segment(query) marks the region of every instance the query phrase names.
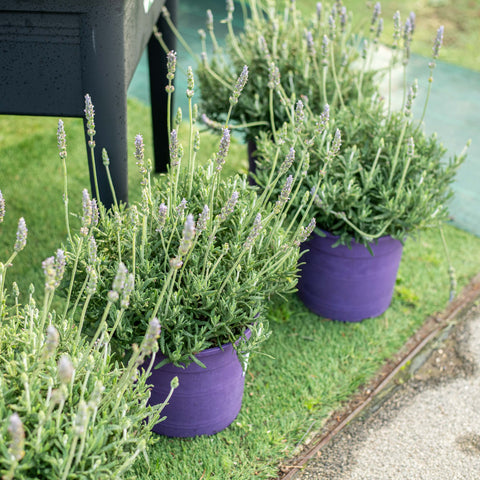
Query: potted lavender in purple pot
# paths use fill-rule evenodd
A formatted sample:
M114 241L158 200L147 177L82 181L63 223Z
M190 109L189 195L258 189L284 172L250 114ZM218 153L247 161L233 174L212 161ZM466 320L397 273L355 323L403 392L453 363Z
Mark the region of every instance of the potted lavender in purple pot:
M307 252L302 258L301 277L299 281L299 296L310 309L319 315L342 321L354 322L379 315L387 309L392 298L397 272L401 259L403 243L421 229L441 226L448 218L448 202L453 193L450 187L466 155L466 150L448 161L444 158L446 152L436 135L426 135L420 122L412 118L412 106L417 93L417 83L406 88L403 109L392 112L388 101L378 94L358 100L335 110L326 105L321 115L315 115L298 100L296 107L294 124L286 124L277 134L275 142L271 142L266 134L260 135L255 181L265 189L269 179L278 168L275 159L291 151L299 160L291 165L289 172L298 180L299 193L291 206L293 223L300 207L298 200L303 194L312 196L312 213L317 221L318 229L311 239L302 246ZM433 58L429 66L432 75L443 34L443 27L439 27L433 50ZM455 281L451 271L452 287Z
M146 368L152 367L152 400L164 398L163 383L178 375L179 387L164 411L167 419L153 428L155 432L171 436L191 436L215 433L227 427L235 418L241 408L248 354L256 349L270 334L266 317L267 299L274 295L294 291L296 284L300 242L308 238L308 229L299 225L288 229L283 224L290 193L279 194L276 204L269 202L270 193L259 194L249 185L246 175L222 176L223 167L228 158L231 131L224 127L216 155L205 165L199 165L197 157L200 147L200 136L192 113L189 122L189 144L184 150L176 128L170 132L170 168L168 174L152 179L150 161L145 158L142 136L135 138L135 158L142 174L142 200L130 205L116 205L110 212L102 209L98 224L92 231L101 265L107 273L96 294L90 296L85 321L93 326L105 307L105 296L120 262L134 274L134 289L130 297L130 308L123 313L121 321L117 321L118 308L112 307L105 321L116 326L113 340L121 351L138 342L150 319L158 318L162 328L157 355L146 362ZM78 260L78 273L88 283L89 274L88 241L84 246L71 252ZM248 70L244 69L229 100L233 109L247 78ZM191 113L197 110L191 105L194 92L193 75L189 69L187 95ZM175 53L168 54L169 81L174 79ZM288 189L295 187L289 179Z

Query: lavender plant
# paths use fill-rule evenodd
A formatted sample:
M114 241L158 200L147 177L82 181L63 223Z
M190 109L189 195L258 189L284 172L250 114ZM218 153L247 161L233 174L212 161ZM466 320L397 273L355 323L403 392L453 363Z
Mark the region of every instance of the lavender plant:
M244 130L247 140L254 140L261 130L274 133L289 117L300 95L315 113L320 114L324 104L328 103L333 108L347 104L360 96L369 97L375 90L375 72L371 67L371 57L383 29L383 23L379 19L378 7L374 9L371 27L365 36L365 44L360 44L360 33L352 28L352 14L341 0L328 3L317 3L310 16L301 15L294 1L252 0L245 1L243 30L237 35L233 29L234 2L229 0L227 4L227 16L224 21L228 26L225 51L218 48L211 18L207 22L207 33L200 31L203 47L202 57L198 61L197 71L202 95L201 109L206 115L207 125L215 127L215 122L223 124L228 105L225 100L234 83L235 73L245 64L249 66L251 78L241 99L231 118L235 127ZM207 36L213 44L213 55L209 59L207 55Z
M43 262L45 285L43 304L38 306L33 286L25 296L25 303L21 302L19 289L14 281L11 289L5 289L5 280L8 269L15 257L25 245L27 233L25 222L21 218L13 253L7 262L0 265L1 286L0 295L0 474L4 480L19 479L49 479L86 478L91 479L126 478L130 467L140 454L146 455L146 448L152 441L150 429L152 423L158 422L163 405L147 406L150 393L147 381L150 368L140 368L146 356L158 350L157 340L160 334L158 320L152 318L147 332L138 347L134 348L129 363L123 366L112 358L110 339L114 331L101 321L94 340L90 341L80 334L86 305L78 298L72 297L68 316L52 308L53 298L63 277L67 260L63 250L57 250L56 254ZM121 308L127 308L129 292L126 284L117 279L126 272L121 268L111 289L121 297ZM91 245L92 266L101 278L100 269ZM0 193L1 221L5 213L5 202ZM90 296L95 289L92 275L87 286ZM111 294L105 309L118 300ZM72 236L72 241L79 242L85 236Z
M371 98L363 98L335 110L326 105L321 115L315 115L310 109L304 108L303 130L286 123L280 142L272 143L266 134L262 134L258 144L257 168L255 178L261 188L267 188L268 179L278 167L273 160L279 150L284 155L295 143L299 159L308 156L308 169L294 163L289 171L302 171L304 178L299 192L310 192L321 176L324 181L314 197L313 210L319 228L339 237L338 243L349 245L352 239L367 246L382 236L388 235L402 241L419 229L440 226L448 217L448 201L452 195L451 184L466 155L467 146L462 153L446 161L445 156L446 151L436 135L427 136L422 127L423 115L419 122L412 117L412 108L417 92L416 81L405 90L403 110L393 111L383 97L374 94ZM438 31L433 50L433 63L438 56L443 30L442 26ZM334 142L341 131L341 148L338 153ZM430 63L430 85L434 64Z
M297 261L299 257L298 236L306 233L300 226L288 229L282 227L289 195L284 191L276 207L272 207L267 194L258 195L243 174L223 179L221 172L228 157L230 130L227 125L223 129L217 153L204 165L199 165L196 158L200 148L200 135L196 127L193 75L190 70L187 94L189 105L189 144L184 150L176 128L170 132L170 168L168 174L155 179L151 176L151 162L145 158L143 140L139 134L135 140L135 158L142 174L142 200L129 206L119 205L101 215L98 223L91 230L95 240L99 263L106 272L95 293L91 295L86 290L78 292L80 282L74 285L74 291L85 298L87 322L94 326L105 310L109 290L120 261L134 274L129 310L123 312L119 321L120 306L112 305L105 320L115 327L115 339L120 348L127 348L134 342L138 342L150 320L156 316L163 327L159 343L165 360L176 364L198 362L195 353L244 338L238 348L245 354L255 348L270 335L264 315L269 297L294 291L296 283ZM77 272L87 286L92 268L87 241L75 245L70 253ZM247 80L248 70L244 68L230 97L231 113ZM176 55L172 52L168 56L169 80L173 79ZM248 343L244 336L247 328L252 332Z

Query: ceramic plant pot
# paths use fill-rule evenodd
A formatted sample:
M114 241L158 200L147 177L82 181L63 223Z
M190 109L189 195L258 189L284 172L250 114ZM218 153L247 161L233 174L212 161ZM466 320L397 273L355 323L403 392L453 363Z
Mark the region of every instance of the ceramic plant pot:
M331 248L339 238L327 233L325 237L314 234L311 239L303 244L303 249L308 250L302 257L301 276L298 283L298 295L310 310L323 317L346 322L357 322L367 318L379 316L390 306L403 247L401 242L388 236L380 238L377 244L371 243L373 257L365 246L352 241L351 248L341 245Z
M211 348L201 352L195 356L207 367L203 368L195 363L191 363L185 368L177 367L169 363L158 369L153 369L148 382L154 385L151 393L150 404L162 403L169 393L171 380L177 375L179 382L179 386L174 392L168 404L161 413L167 418L153 427L155 433L171 437L192 437L202 435L212 435L228 427L236 418L241 408L244 388L245 374L236 352L232 344L226 344L221 347ZM164 359L160 356L158 363ZM247 338L251 332L247 331Z

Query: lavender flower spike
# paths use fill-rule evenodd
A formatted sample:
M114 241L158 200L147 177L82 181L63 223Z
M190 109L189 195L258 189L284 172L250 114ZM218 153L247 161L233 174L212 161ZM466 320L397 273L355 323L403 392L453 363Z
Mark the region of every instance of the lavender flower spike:
M183 233L178 252L180 257L186 255L192 246L193 240L195 236L195 223L194 218L192 214L188 214L186 220L184 227Z
M108 297L109 301L113 303L117 301L120 293L124 290L127 276L128 272L123 262L120 262L117 272L112 285L112 290L108 292Z
M17 412L15 412L10 416L9 421L8 431L11 437L11 441L9 447L9 451L16 461L20 461L24 457L25 453L24 449L25 439L25 433L24 429L23 424Z
M60 381L63 385L67 385L71 381L73 377L74 369L72 362L68 356L64 353L59 360L57 366L57 373Z
M443 43L444 27L445 26L440 26L438 29L433 48L433 59L437 59L439 55L439 51Z
M85 107L84 111L87 124L87 132L90 137L89 143L89 147L95 147L95 142L93 141L93 137L95 134L94 110L90 95L86 93L85 98Z
M58 287L64 275L66 264L66 260L64 251L61 249L57 249L56 253L55 262L55 287Z
M124 309L128 308L130 296L134 289L134 282L135 282L133 274L129 274L126 279L124 288L122 293L120 305L122 309Z
M276 214L280 213L283 207L289 199L290 198L289 196L291 192L293 183L293 176L291 175L287 177L286 182L284 186L274 207L274 213Z
M156 347L157 340L160 336L161 330L161 326L159 320L155 317L149 322L149 326L148 328L141 346L139 359L137 362L138 364L142 363L146 356L150 355Z
M176 51L172 50L168 52L167 57L167 79L169 80L173 80L175 75L176 67Z
M295 151L294 147L291 147L285 159L280 168L280 173L282 174L287 172L293 163L295 159Z
M18 225L16 236L16 242L14 246L14 251L16 252L20 252L24 248L26 244L27 234L28 232L25 221L23 217L22 216L19 220Z
M45 278L45 289L48 291L53 291L55 288L55 260L53 256L49 257L42 262L42 268L44 272Z
M82 222L82 226L79 232L85 237L88 233L89 228L92 224L93 213L92 206L92 202L90 201L90 197L87 189L83 189L82 194L82 207L83 211Z
M138 134L137 134L135 138L135 151L134 155L136 159L136 165L138 165L140 173L143 175L147 173L147 171L144 165L144 144L142 135Z
M311 31L307 31L306 33L306 37L308 50L310 54L312 57L316 56L316 51L312 33Z
M217 217L219 222L221 222L225 221L228 216L232 213L237 202L239 197L239 193L236 191L234 191L231 196L227 202L222 208L221 212Z
M316 124L317 128L317 133L322 134L328 126L330 114L330 108L328 104L325 104L324 110L320 116L319 122Z
M245 65L239 77L238 78L232 94L229 99L230 103L232 106L236 104L242 91L245 86L248 79L248 67Z
M173 129L170 134L170 157L171 167L175 167L179 165L178 145L178 141L177 130Z
M165 225L168 208L164 203L161 203L158 210L158 225L157 232L161 232L163 229Z
M2 223L5 215L5 201L1 191L0 189L0 223Z
M224 165L229 148L230 144L230 130L224 127L222 137L220 143L219 150L216 156L216 171L220 171Z
M197 220L196 228L197 232L199 235L206 229L208 220L209 220L210 214L208 205L205 205Z
M255 240L258 236L260 232L262 227L261 222L262 218L261 217L261 213L257 214L251 231L244 244L244 248L249 249L253 246Z
M66 140L66 136L64 128L64 123L60 118L58 122L57 135L57 142L59 150L59 154L62 159L64 159L67 157Z

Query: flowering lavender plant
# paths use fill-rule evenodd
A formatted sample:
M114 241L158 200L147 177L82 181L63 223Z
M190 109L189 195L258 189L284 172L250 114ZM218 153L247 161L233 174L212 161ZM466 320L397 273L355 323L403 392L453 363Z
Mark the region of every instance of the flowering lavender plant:
M247 353L268 337L269 331L264 315L269 297L293 291L296 285L297 262L299 255L299 236L304 236L306 231L299 226L284 228L283 224L291 190L295 185L291 178L275 206L271 206L268 191L259 196L250 185L245 174L224 178L222 172L230 146L230 131L227 124L222 130L217 151L206 165L199 165L197 159L200 143L200 135L196 128L196 107L192 105L194 81L190 70L187 96L189 103L189 144L184 150L177 129L172 129L170 135L170 168L169 173L153 180L150 167L142 168L142 200L129 206L118 205L100 215L99 220L89 231L95 238L99 263L108 273L99 281L96 293L82 292L88 303L86 319L92 326L102 317L114 277L121 261L133 275L134 288L130 296L130 308L117 320L119 306L112 305L105 321L115 326L115 340L122 349L140 340L150 320L157 316L163 329L159 342L161 352L167 360L176 364L198 362L194 354L209 348L237 341L250 329L250 340L239 343L241 352ZM75 258L78 273L88 286L93 266L89 258L88 245L84 242L71 250L70 255ZM248 76L246 67L239 75L237 85L230 97L230 113L234 110ZM145 160L142 137L136 136L136 155L137 165L151 165ZM168 56L169 80L173 79L175 61L173 51ZM81 283L75 283L74 291L79 294ZM275 181L281 181L282 174Z
M15 257L25 245L27 238L25 222L22 218L18 225L17 239L12 254L5 264L0 264L0 350L1 354L0 371L0 474L2 479L46 479L89 478L94 479L125 478L136 458L141 454L146 455L146 448L152 441L150 429L152 423L158 422L163 405L147 406L150 393L147 381L150 371L140 369L143 359L158 349L159 324L153 318L146 335L134 350L129 363L122 365L113 360L110 342L114 329L101 320L93 339L87 340L81 333L86 304L82 304L81 299L71 296L63 314L52 308L53 298L64 275L67 260L62 248L43 262L45 285L42 307L37 304L33 285L25 294L25 302L21 303L19 290L15 281L10 290L5 288L6 274ZM110 288L121 297L120 311L126 308L125 301L130 293L126 269L120 269ZM97 281L102 277L94 247L90 241L91 266L98 274ZM95 290L94 281L90 278L86 288L91 296ZM0 194L2 210L2 221L5 213L5 201ZM109 297L105 310L118 300ZM78 241L84 238L83 232L77 237Z
M446 152L436 135L427 136L422 128L423 114L419 122L412 117L412 106L417 93L417 81L405 87L403 109L394 112L389 102L377 94L367 98L362 98L334 110L327 105L319 116L305 108L303 128L286 123L275 144L263 133L258 143L257 167L255 177L259 185L265 189L272 172L279 168L274 161L279 150L280 156L295 147L296 157L302 159L307 168L296 162L286 172L300 172L305 177L299 191L313 194L313 213L320 228L339 237L338 244L350 245L352 239L368 247L379 238L387 235L402 241L419 229L440 226L448 217L448 201L452 195L451 184L466 155L466 149L459 155L447 162L444 158ZM431 85L434 62L438 56L443 30L441 26L435 39L432 61L429 65ZM319 183L319 177L324 178L319 190L312 193L312 188ZM405 35L412 34L407 20Z
M360 45L360 34L352 28L352 14L340 0L328 3L318 3L310 15L302 15L293 0L283 2L250 0L245 2L248 6L248 14L244 8L244 28L239 34L235 33L232 26L234 11L233 1L227 1L227 17L224 21L229 25L225 51L218 48L212 24L207 33L201 31L204 52L198 62L197 72L202 96L201 108L210 121L208 125L215 126L215 122L223 123L227 94L234 84L235 74L244 64L250 67L250 80L232 116L233 123L244 131L248 140L254 140L260 131L268 130L274 133L277 127L289 120L289 115L300 95L308 99L308 105L314 113L320 114L324 104L329 103L333 108L347 104L360 96L368 96L375 90L374 81L375 72L370 68L364 68L366 63L371 64L370 58L366 59L368 47ZM376 19L372 19L372 28L367 32L366 37L373 48L382 31L383 24ZM206 52L208 35L209 36L215 49L210 59Z

